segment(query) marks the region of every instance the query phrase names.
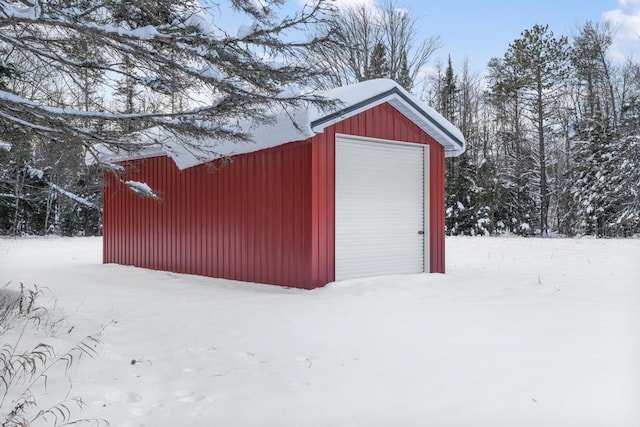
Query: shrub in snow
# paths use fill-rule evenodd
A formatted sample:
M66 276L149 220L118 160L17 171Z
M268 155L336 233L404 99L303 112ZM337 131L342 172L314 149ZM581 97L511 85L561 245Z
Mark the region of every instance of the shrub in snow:
M522 223L519 225L520 233L521 235L526 236L530 235L531 233L531 226L527 223Z
M69 369L84 356L95 357L97 353L95 349L100 342L95 338L90 336L83 339L66 352L57 353L52 345L41 342L40 334L55 336L63 329L70 333L73 327L69 328L65 318L58 316L39 304L38 300L42 295L42 290L37 287L26 289L21 283L19 291L10 290L7 286L0 288L0 337L3 343L0 349L0 426L29 426L35 423L45 423L51 425L66 425L84 423L109 425L105 420L89 419L77 419L72 415L76 409L80 409L85 405L80 397L69 397L68 393L52 404L39 402L40 398L48 394L47 383L49 377L59 373L68 378ZM37 339L37 344L30 346L24 342L31 338Z

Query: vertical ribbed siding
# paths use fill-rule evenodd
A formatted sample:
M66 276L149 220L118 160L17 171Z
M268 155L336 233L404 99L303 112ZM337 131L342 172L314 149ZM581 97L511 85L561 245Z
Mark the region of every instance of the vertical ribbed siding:
M335 222L335 126L327 128L322 134L317 135L311 139L312 147L312 157L311 168L312 172L311 189L311 262L310 271L312 288L320 287L334 280L335 272L334 266L335 254L334 234Z
M145 182L160 195L161 201L138 197L109 175L105 181L104 262L247 281L269 283L307 288L310 284L310 193L310 143L300 142L236 157L230 164L221 167L218 161L213 167L203 165L180 171L168 157L157 157L130 162L124 179Z
M335 280L335 137L335 133L430 145L430 201L429 205L430 215L430 272L444 272L444 227L445 201L444 148L431 137L390 105L385 103L348 118L325 129L323 133L312 138L312 215L312 260L311 274L313 287L321 286Z
M443 147L435 143L431 145L430 174L430 213L431 249L430 253L431 263L431 272L436 273L445 273L445 159Z

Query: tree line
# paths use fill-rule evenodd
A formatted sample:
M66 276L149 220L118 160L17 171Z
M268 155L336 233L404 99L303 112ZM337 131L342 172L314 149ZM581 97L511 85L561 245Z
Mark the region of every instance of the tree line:
M126 144L128 135L158 125L180 137L246 138L242 129L232 124L250 120L264 123L275 106L325 102L316 96L286 90L293 84L316 91L380 77L391 78L433 107L462 130L469 145L461 157L447 159L446 225L448 234L481 234L629 236L640 233L640 66L637 57L615 62L610 59L614 30L607 22L587 22L573 35L555 35L547 25L533 25L506 47L503 57L490 59L484 73L473 73L466 62L429 64L441 44L437 36L421 37L417 18L392 0L371 7L360 5L337 9L323 0L292 13L282 11L278 1L231 0L229 7L254 21L233 33L224 31L198 2L136 0L132 2L89 0L64 0L33 6L0 1L0 216L0 234L100 234L101 178L104 167L118 173L110 164L85 165L85 156L93 156L96 142L124 151L137 148Z
M450 234L486 234L508 232L520 235L559 233L566 236L591 235L601 237L625 237L640 233L640 64L637 58L629 58L616 65L610 60L614 29L607 23L586 22L573 37L555 35L547 25L536 25L526 30L508 46L503 57L491 59L487 66L486 79L482 81L463 65L461 74L454 73L451 61L436 74L429 91L429 100L438 106L443 115L458 125L469 143L466 155L447 161L447 229Z

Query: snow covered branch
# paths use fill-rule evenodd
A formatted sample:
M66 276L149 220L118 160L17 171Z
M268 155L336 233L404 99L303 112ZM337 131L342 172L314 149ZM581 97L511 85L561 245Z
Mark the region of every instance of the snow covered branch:
M234 124L242 122L266 122L283 107L308 103L328 105L327 101L314 96L286 90L292 85L305 85L316 73L301 60L311 47L324 43L324 38L308 38L312 28L321 25L330 7L327 0L320 0L291 15L279 16L280 1L268 0L257 6L253 1L231 0L231 7L254 20L252 25L242 27L233 36L218 24L206 7L196 1L154 0L127 1L81 0L23 2L0 0L0 50L4 63L13 66L11 73L0 73L0 125L31 137L53 142L72 141L90 150L97 144L135 149L124 136L132 132L160 126L178 134L199 137L244 139L247 135ZM84 102L74 102L68 97L69 92L84 92ZM125 106L117 98L126 92ZM35 77L36 69L42 79Z

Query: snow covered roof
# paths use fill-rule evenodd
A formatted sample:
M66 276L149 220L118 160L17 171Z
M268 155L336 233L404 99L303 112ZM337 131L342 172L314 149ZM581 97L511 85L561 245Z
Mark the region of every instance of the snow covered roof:
M169 155L181 170L221 157L247 153L273 147L294 141L304 140L322 132L325 128L378 105L388 103L399 111L443 146L447 157L461 155L465 149L465 140L462 132L432 108L409 93L393 80L387 79L375 79L330 90L321 94L325 98L339 101L338 107L331 111L324 111L314 107L306 107L284 110L277 115L272 123L260 125L246 125L252 140L244 142L217 140L194 141L193 144L185 144L159 128L152 128L138 134L139 142L152 146L128 155L104 153L101 160L111 162L163 155Z

